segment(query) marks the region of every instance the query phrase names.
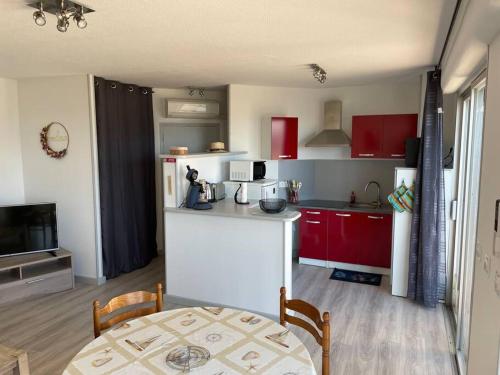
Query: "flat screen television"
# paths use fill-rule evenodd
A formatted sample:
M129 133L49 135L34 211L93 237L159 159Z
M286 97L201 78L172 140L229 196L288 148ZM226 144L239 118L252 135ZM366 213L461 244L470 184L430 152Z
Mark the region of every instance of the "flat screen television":
M0 206L0 257L30 253L49 251L53 251L58 249L58 239L57 226L56 207L56 203L43 203L41 204L32 204L5 206Z

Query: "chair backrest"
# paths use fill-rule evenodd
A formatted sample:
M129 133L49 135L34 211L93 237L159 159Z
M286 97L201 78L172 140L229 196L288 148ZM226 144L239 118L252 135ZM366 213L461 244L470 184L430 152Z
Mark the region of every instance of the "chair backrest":
M163 303L162 284L158 283L156 287L156 293L141 291L132 292L115 297L108 302L105 306L101 308L99 301L95 300L93 304L94 332L95 339L101 335L101 331L109 328L123 321L143 316L162 311ZM140 307L135 309L131 309L119 314L113 316L101 322L102 317L123 308L135 305L148 303L150 302L155 302L155 306L145 307Z
M288 300L286 298L286 288L282 287L280 290L280 324L284 326L288 323L298 326L308 331L322 348L322 375L329 375L330 359L330 319L329 312L324 312L322 318L318 309L312 305L304 301L296 299ZM316 327L303 319L295 316L288 315L286 311L288 309L297 312L309 318L315 323Z

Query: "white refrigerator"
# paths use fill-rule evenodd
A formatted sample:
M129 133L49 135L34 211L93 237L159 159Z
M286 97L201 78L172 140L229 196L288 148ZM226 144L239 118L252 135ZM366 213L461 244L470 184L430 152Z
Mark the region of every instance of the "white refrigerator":
M392 284L392 294L398 296L407 297L409 262L409 254L412 214L407 212L400 213L394 210L393 215L392 248L391 280ZM455 171L452 169L445 169L444 174L445 196L446 236L447 272L447 276L448 284L451 284L451 260L452 256L456 214L456 194ZM394 186L395 190L404 181L409 188L416 178L416 168L395 167ZM446 290L450 289L448 285Z

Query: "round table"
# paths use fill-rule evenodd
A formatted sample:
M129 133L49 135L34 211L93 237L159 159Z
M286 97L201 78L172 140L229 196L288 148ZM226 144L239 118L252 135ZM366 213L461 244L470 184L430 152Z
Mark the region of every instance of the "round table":
M220 307L204 307L202 308L186 308L161 312L136 319L108 331L84 347L72 360L64 371L64 375L85 374L141 375L146 374L176 374L187 373L218 375L241 374L273 374L294 375L317 374L307 350L294 334L272 320L253 313Z

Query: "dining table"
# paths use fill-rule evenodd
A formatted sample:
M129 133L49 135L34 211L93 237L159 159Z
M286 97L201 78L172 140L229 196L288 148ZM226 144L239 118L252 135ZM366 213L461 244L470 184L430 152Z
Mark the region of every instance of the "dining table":
M126 375L159 374L181 374L186 373L216 375L243 374L307 375L316 373L311 357L303 343L290 331L273 320L254 313L223 307L195 307L164 311L128 321L106 332L86 345L71 361L64 371L62 375L101 374Z

